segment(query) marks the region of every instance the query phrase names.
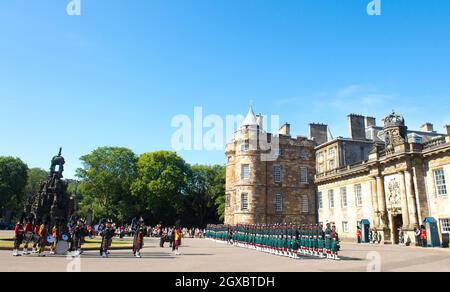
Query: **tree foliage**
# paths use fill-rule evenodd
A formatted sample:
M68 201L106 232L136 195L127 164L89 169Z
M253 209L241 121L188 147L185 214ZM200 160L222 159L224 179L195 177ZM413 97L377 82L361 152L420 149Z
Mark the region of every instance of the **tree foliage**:
M136 155L130 150L126 148L112 147L103 147L95 150L91 153L80 158L83 164L83 168L77 170L77 176L83 181L77 186L77 190L82 194L83 199L80 203L80 211L86 215L90 214L95 218L110 218L119 221L128 220L134 211L130 207L132 204L130 188L136 177Z
M0 211L3 218L10 220L14 217L18 217L22 207L25 197L25 189L27 184L28 172L28 168L26 164L18 158L8 157L0 157Z

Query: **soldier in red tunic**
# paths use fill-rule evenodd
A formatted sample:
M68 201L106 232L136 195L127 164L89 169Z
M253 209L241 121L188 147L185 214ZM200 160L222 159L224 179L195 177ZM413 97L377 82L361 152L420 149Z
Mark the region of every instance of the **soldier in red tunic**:
M23 224L24 222L24 216L22 216L22 217L15 227L15 236L14 245L13 256L20 256L19 252L20 246L23 242L24 238L24 233L25 233Z
M24 230L24 241L25 243L23 253L24 256L29 255L28 248L30 244L34 242L34 225L33 227L34 217L32 216L30 216Z

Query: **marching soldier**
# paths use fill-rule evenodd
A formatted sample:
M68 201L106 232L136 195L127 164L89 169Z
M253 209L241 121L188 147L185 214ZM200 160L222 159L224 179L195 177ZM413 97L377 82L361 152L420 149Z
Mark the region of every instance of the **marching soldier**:
M71 231L72 242L72 245L70 249L72 252L72 257L78 257L82 253L81 248L82 243L83 239L87 234L87 231L85 227L85 223L82 219L78 219L76 224Z
M25 233L23 224L24 222L24 216L22 216L22 217L15 227L15 234L14 245L13 256L18 257L16 256L20 256L19 252L20 246L23 242L24 238L24 233Z
M33 235L34 227L33 225L34 221L34 216L32 215L30 215L24 229L24 239L25 243L23 253L24 256L29 255L28 246L29 248L30 243L33 243L34 239L34 233Z
M105 227L101 232L102 236L102 242L101 244L100 253L103 258L107 258L108 256L108 252L112 242L113 236L114 238L115 231L113 227L113 222L110 220L108 220Z
M133 242L133 253L135 257L140 258L141 258L141 254L140 251L143 247L144 245L145 227L143 218L140 218L137 222L135 228L135 232Z

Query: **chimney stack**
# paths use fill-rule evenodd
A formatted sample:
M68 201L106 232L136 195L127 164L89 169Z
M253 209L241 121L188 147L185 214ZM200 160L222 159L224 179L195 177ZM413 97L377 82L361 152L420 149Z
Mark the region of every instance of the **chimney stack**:
M366 116L365 119L365 128L368 128L374 126L372 127L376 126L376 118L372 117L370 117Z
M287 136L291 136L290 129L291 125L287 123L285 124L280 128L279 133L281 135Z
M323 144L328 142L328 126L323 124L320 124L312 123L310 124L309 125L310 135L310 139L314 140L319 145Z
M365 125L365 117L361 115L351 114L348 117L349 129L349 133L351 138L355 140L365 140L366 138Z
M421 131L424 132L433 132L434 130L433 124L431 123L427 123L421 126Z
M450 125L445 125L444 128L444 133L449 136L450 136Z

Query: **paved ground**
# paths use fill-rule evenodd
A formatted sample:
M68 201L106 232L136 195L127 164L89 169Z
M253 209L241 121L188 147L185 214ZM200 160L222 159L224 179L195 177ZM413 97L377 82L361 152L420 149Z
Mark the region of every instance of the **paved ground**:
M58 256L48 256L44 258L33 256L14 258L10 251L0 251L0 271L67 271L67 269L79 269L84 272L91 271L144 271L177 272L292 272L315 271L365 271L369 270L394 271L445 271L450 272L450 251L441 249L423 249L411 247L358 245L354 244L344 244L341 254L342 261L337 262L324 259L308 258L297 260L270 255L255 251L219 244L208 240L194 239L185 239L181 256L175 256L168 247L161 249L156 239L146 239L142 259L133 258L130 251L113 251L109 259L101 259L96 252L86 252L78 262Z

